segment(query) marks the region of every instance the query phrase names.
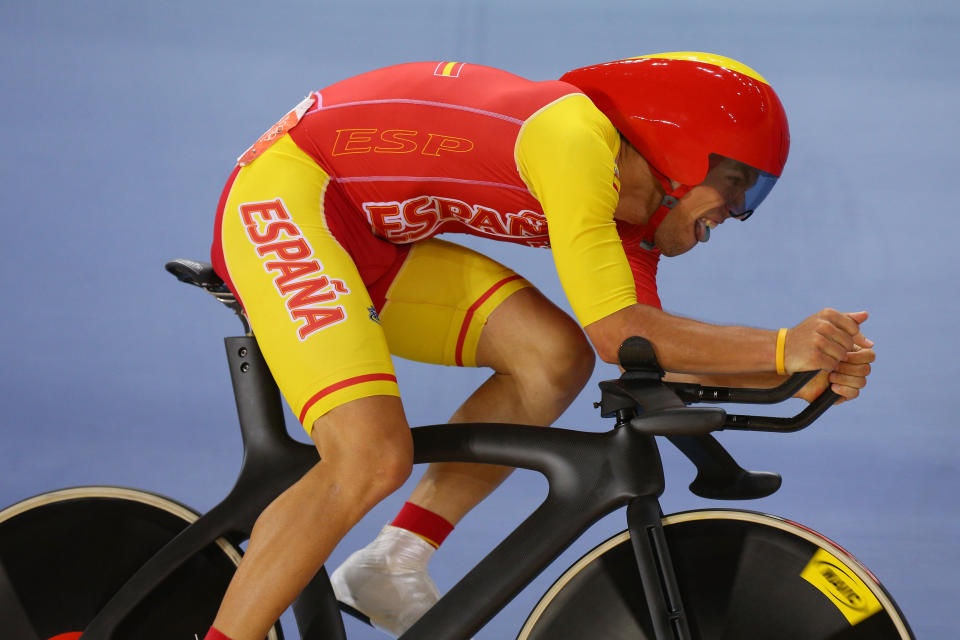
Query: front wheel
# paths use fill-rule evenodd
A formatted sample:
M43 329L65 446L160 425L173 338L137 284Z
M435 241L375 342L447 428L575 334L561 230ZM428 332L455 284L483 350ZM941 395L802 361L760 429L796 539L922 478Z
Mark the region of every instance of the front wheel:
M895 603L873 575L845 550L815 532L786 520L752 512L728 510L701 510L665 516L663 525L693 639L700 640L908 640L915 638ZM541 599L518 636L519 640L577 639L590 640L654 640L628 530L600 544L567 570Z
M24 501L0 511L0 565L5 571L6 582L0 596L17 602L0 604L0 611L11 610L12 605L24 613L38 640L75 640L106 602L148 559L199 516L195 512L162 496L142 491L112 487L84 487L50 492ZM129 615L116 634L116 640L193 640L203 638L216 613L222 597L241 557L238 549L221 537L181 566ZM268 634L268 640L283 640L278 626Z

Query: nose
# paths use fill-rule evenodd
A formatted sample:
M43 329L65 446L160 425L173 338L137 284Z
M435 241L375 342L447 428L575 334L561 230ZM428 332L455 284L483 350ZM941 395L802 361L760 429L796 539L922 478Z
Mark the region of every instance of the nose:
M728 217L733 215L734 212L741 211L745 208L745 192L741 191L735 194L727 200L728 210Z

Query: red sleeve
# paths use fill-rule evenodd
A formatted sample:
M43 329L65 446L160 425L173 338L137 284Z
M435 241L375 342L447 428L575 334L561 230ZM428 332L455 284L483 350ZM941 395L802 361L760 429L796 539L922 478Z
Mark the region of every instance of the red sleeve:
M656 277L660 253L657 248L647 249L642 246L642 227L617 221L617 230L620 236L633 276L638 303L644 304L658 308L662 308L657 289Z

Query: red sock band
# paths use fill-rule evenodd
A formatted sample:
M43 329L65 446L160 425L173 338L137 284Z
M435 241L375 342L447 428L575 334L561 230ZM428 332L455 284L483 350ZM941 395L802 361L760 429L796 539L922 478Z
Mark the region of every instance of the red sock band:
M455 526L435 513L410 502L406 502L394 520L390 525L405 529L419 536L435 547L439 547Z
M204 640L231 640L230 638L216 629L211 627L208 632L204 638Z

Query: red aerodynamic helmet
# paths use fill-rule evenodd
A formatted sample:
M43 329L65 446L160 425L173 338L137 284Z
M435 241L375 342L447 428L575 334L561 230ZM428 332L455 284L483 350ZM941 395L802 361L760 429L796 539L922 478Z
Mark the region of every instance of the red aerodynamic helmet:
M696 52L673 52L629 58L580 68L567 73L560 78L583 91L640 153L658 172L683 185L694 186L704 181L710 168L712 155L724 156L756 170L756 181L746 193L743 203L733 215L744 219L761 203L781 174L789 152L789 129L783 106L768 82L754 70L735 60L712 54Z

